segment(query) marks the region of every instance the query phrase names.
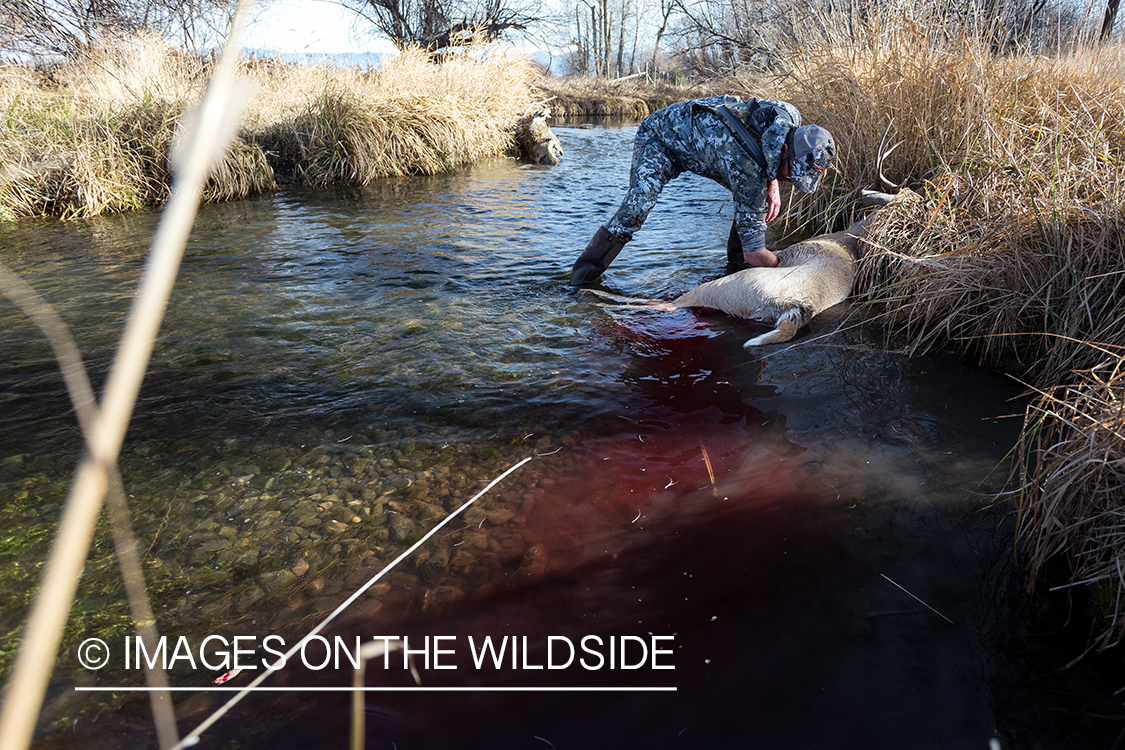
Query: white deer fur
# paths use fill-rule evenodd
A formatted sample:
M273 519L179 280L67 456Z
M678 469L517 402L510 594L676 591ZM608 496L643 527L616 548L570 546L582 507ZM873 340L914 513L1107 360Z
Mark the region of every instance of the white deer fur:
M586 290L621 302L640 303L665 311L687 308L703 308L716 309L734 317L764 322L775 326L774 330L750 339L743 344L747 347L786 342L819 313L845 300L850 294L856 273L857 260L861 257L865 230L873 215L869 215L844 230L808 239L776 252L779 266L749 268L702 284L670 302L631 299L597 290ZM907 189L897 196L865 192L863 197L865 205L882 205L916 195Z

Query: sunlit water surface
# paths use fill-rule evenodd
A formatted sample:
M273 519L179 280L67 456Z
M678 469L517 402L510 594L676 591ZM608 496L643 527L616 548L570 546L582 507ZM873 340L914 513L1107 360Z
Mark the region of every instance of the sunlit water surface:
M285 634L290 643L437 520L433 509L453 509L518 458L535 458L440 538L442 553L425 565L408 560L328 634L455 636L455 670L420 669L423 687L675 687L675 692L490 692L366 694L367 748L985 748L996 731L983 636L995 626L1008 533L1002 512L982 509L1018 428L1013 383L942 356L910 360L882 352L881 340L825 316L793 346L744 351L753 326L718 315L609 309L566 285L570 263L622 197L635 128L560 129L567 156L555 169L497 160L445 177L384 180L366 189L328 194L295 192L201 209L122 458L164 634ZM29 222L0 227L0 256L60 310L100 383L127 310L157 216L140 214L69 223ZM49 529L79 446L50 352L13 307L0 307L0 459L5 459L6 523ZM723 188L688 175L671 184L649 222L601 282L620 294L665 298L721 273L732 207ZM207 734L204 746L326 748L346 744L350 698L340 693L265 693L251 696ZM42 729L51 743L137 747L153 740L143 702L70 690L80 685L141 684L136 673L83 671L65 649ZM467 638L529 636L528 665L543 664L547 636L673 636L668 670L473 668ZM108 626L96 610L124 612L111 563L88 571L68 646ZM345 686L353 677L346 669L283 670L267 685ZM203 720L225 695L176 695L183 732ZM5 628L16 629L29 589L14 572L6 592ZM43 558L46 533L1 560L9 572ZM367 685L413 685L400 664L367 670ZM172 684L206 686L216 673L179 668ZM389 513L414 516L406 530L392 528ZM110 560L103 532L94 556ZM319 522L343 506L347 517Z

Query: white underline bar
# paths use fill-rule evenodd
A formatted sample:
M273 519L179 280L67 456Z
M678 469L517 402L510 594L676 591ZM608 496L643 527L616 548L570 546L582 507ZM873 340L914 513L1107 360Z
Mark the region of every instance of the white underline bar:
M338 686L322 687L259 687L249 688L254 692L353 692L357 691L366 692L677 692L677 687L480 687L367 687L359 688ZM148 692L159 691L182 692L216 692L239 691L247 688L214 686L200 687L171 687L163 688L141 687L88 687L76 686L74 690L80 692Z

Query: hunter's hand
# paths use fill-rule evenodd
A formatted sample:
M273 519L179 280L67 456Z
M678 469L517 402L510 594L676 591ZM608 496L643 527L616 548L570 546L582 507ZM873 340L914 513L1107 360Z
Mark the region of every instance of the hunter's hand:
M779 260L773 252L768 249L764 249L754 252L744 252L743 259L747 266L754 267L775 267L779 264Z
M778 215L780 211L780 191L778 182L776 179L769 182L767 193L767 210L765 220L767 223L773 221Z

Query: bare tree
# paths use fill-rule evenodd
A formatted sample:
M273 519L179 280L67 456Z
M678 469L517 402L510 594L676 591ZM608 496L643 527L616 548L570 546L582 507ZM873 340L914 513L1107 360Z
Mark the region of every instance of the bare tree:
M135 31L140 25L128 6L128 0L6 0L0 8L0 44L13 51L36 54L42 52L62 54L86 48L92 44L101 31Z
M656 33L651 59L651 67L653 72L657 72L658 68L661 42L669 27L669 24L673 14L679 6L677 0L660 0L661 24Z
M1036 48L1035 34L1046 5L1046 0L983 0L979 12L979 32L988 40L994 54L1003 54Z
M154 23L160 30L179 39L184 47L195 53L199 53L202 45L226 38L231 30L237 0L146 0L156 8L160 20L158 24ZM258 7L268 6L268 2L260 1Z
M522 32L542 19L538 0L338 0L339 4L353 11L374 25L378 32L399 46L415 45L431 49L438 49L456 45L475 37L491 41L515 32Z
M1084 21L1068 6L1048 4L1047 0L942 0L891 6L882 0L671 0L677 3L676 23L669 31L681 59L690 67L705 73L749 64L766 69L779 69L799 46L810 42L849 45L873 43L888 20L899 19L937 40L974 38L986 43L994 54L1051 52L1071 45L1080 37ZM1107 0L1107 21L1111 30L1118 0Z
M572 57L571 70L575 73L606 77L622 76L635 71L642 13L637 0L581 0L575 4L574 21L574 35L571 42L576 51ZM632 37L628 59L626 59L626 41Z
M750 63L766 68L774 68L788 45L795 39L793 24L795 14L784 0L779 3L757 0L677 0L679 21L672 33L680 56L698 71L711 72Z
M202 29L210 31L228 24L234 5L233 0L4 0L0 7L0 49L32 55L47 54L69 55L91 47L108 34L125 34L149 30L181 37L187 46L194 48Z

